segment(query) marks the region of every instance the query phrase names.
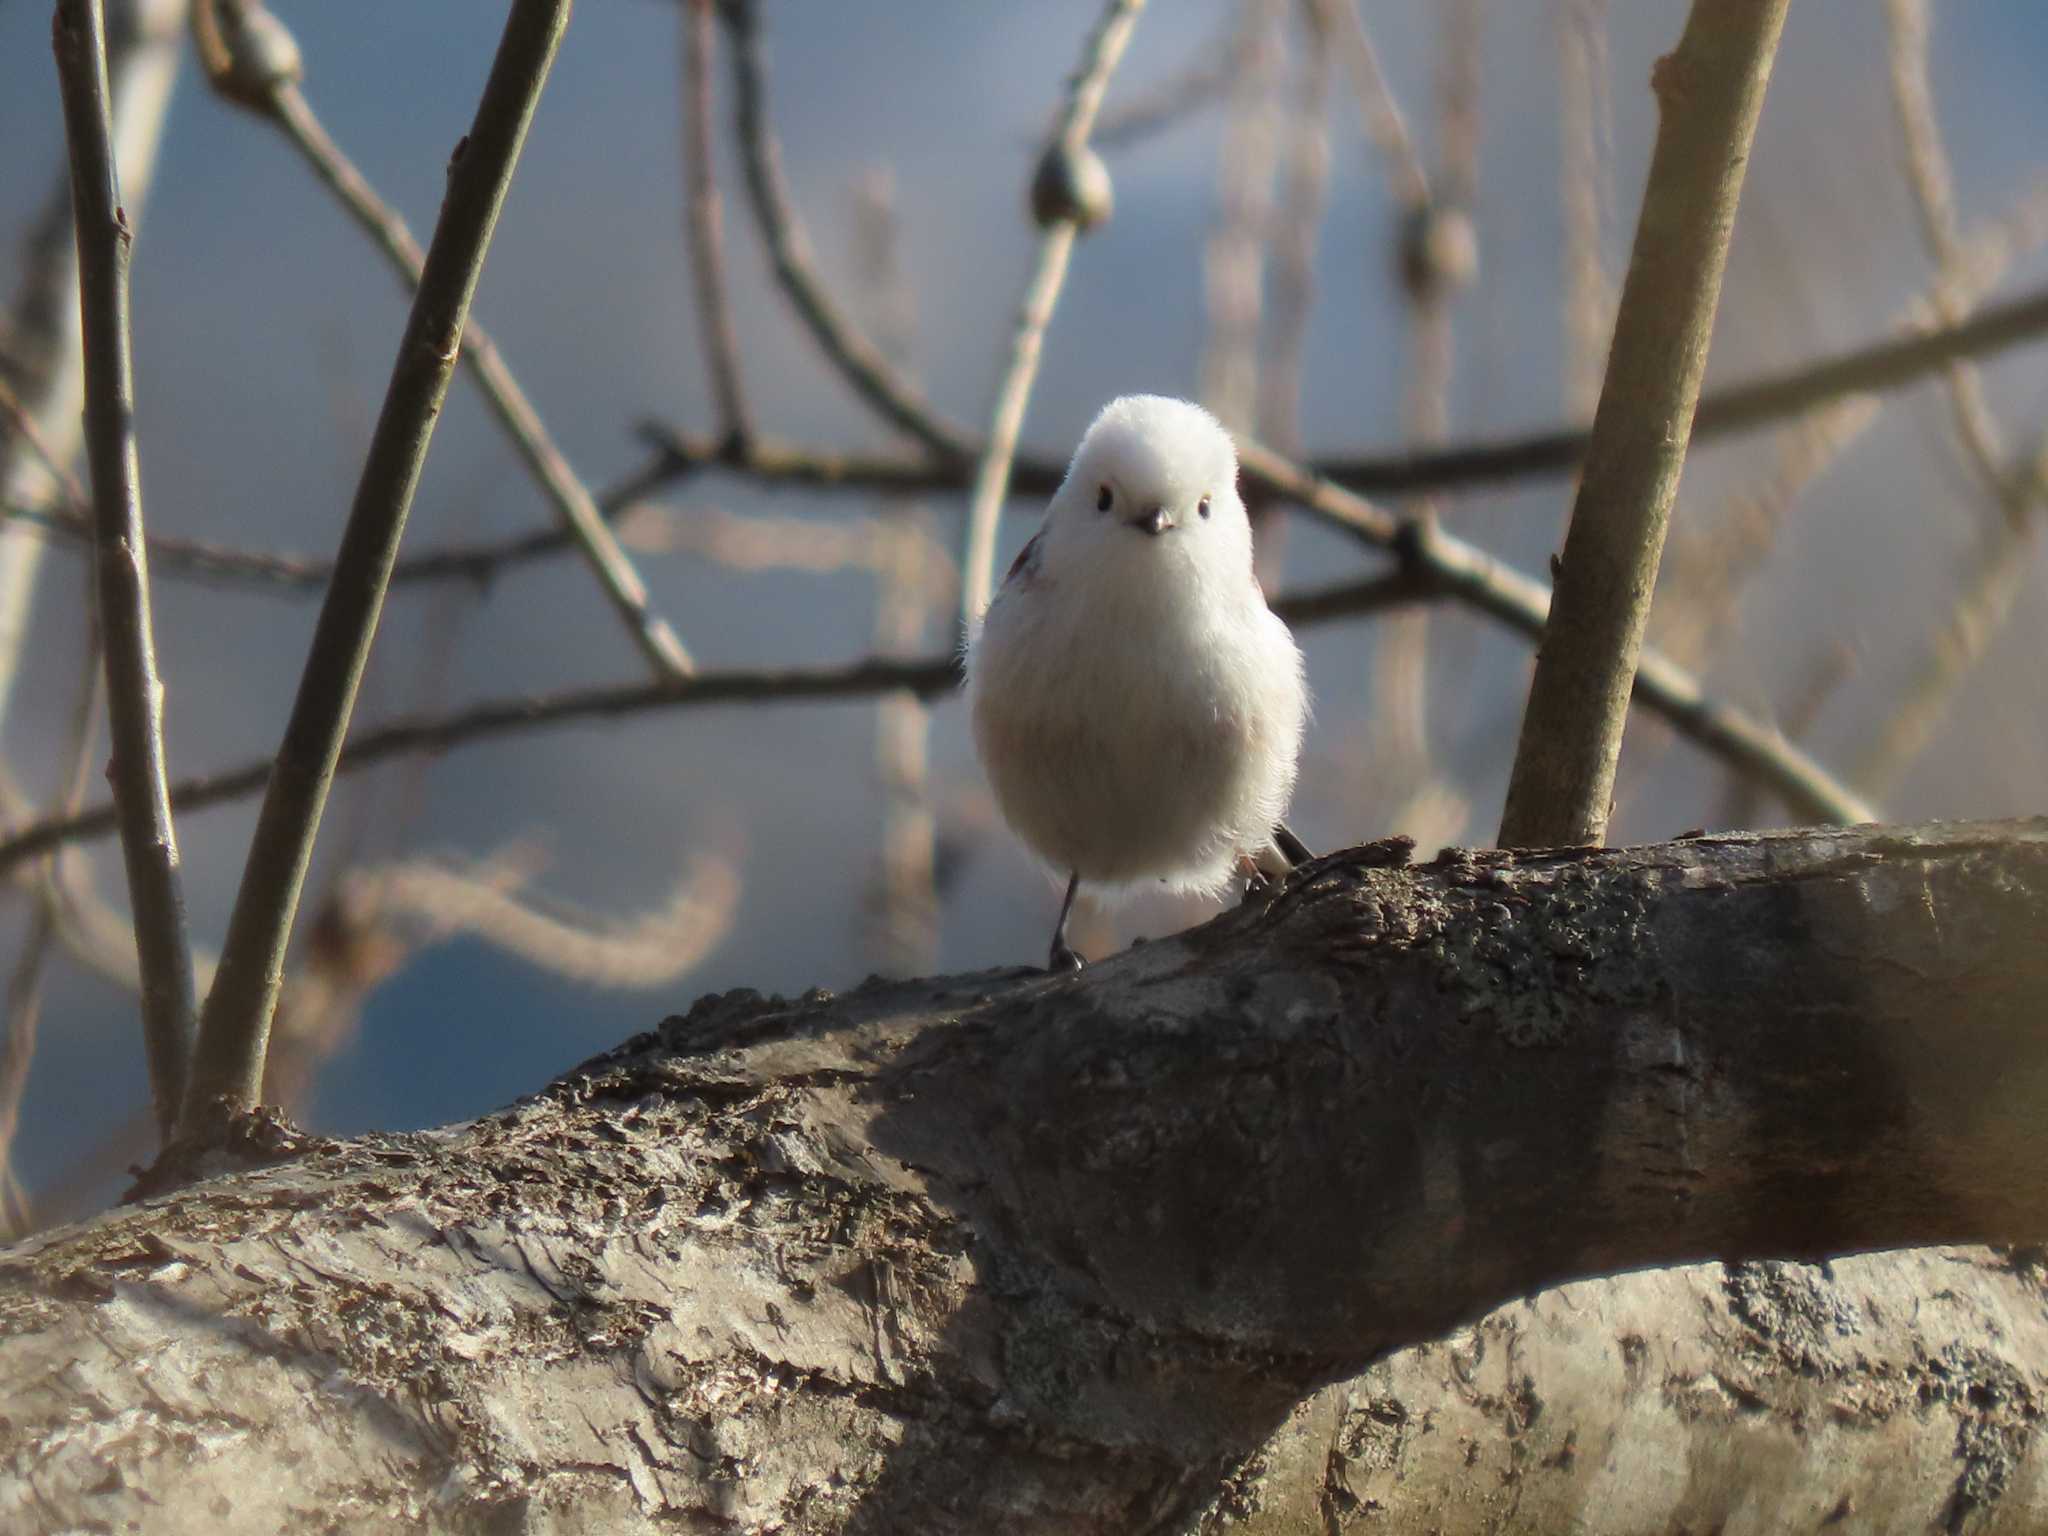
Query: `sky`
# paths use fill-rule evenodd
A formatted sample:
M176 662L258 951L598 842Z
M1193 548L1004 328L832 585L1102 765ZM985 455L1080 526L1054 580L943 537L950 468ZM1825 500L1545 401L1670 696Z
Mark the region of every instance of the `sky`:
M327 847L363 837L382 854L476 861L518 844L544 859L526 894L586 914L628 915L659 899L695 851L737 847L742 891L733 930L694 971L655 990L573 984L469 937L428 944L373 994L304 1113L317 1129L422 1126L484 1112L713 989L849 986L876 964L864 911L880 818L871 703L656 714L522 736L345 784L330 810ZM178 85L133 267L138 416L146 507L152 529L262 550L328 551L338 534L406 309L396 283L275 132L210 98L188 65ZM1032 245L1021 197L1037 144L1098 7L1073 0L1001 5L764 3L773 113L791 186L828 282L852 294L854 187L880 169L891 176L923 385L950 417L986 422ZM639 466L639 421L712 427L681 231L677 7L665 0L584 0L547 89L475 305L575 466L599 487ZM1709 380L1780 368L1882 335L1930 273L1898 162L1881 7L1866 0L1804 0L1792 10L1745 191ZM1854 660L1809 738L1825 761L1850 762L1925 649L1985 537L1937 386L1908 390L1798 506L1705 665L1715 691L1769 716L1831 655ZM1213 104L1111 156L1117 214L1078 248L1024 432L1029 446L1062 457L1102 402L1128 390L1196 393L1204 341L1204 248L1217 216L1223 113ZM1478 279L1459 300L1452 422L1459 437L1550 425L1564 414L1556 2L1492 0L1483 30ZM276 4L306 54L306 94L334 137L423 236L494 47L503 7L397 0ZM358 720L482 697L635 679L644 667L583 568L567 559L509 574L484 592L393 597ZM1388 178L1341 87L1329 112L1331 180L1304 371L1302 435L1318 451L1398 446L1406 359ZM273 751L316 610L307 598L159 577L156 601L174 775ZM2027 0L1939 7L1931 69L1965 229L1996 218L2048 167L2048 12ZM861 574L746 573L658 551L638 557L655 599L705 667L843 662L871 649L875 591ZM1900 818L2037 812L2048 738L2038 563L2028 594L1951 716L1951 731L1885 805ZM145 1091L131 997L63 965L54 970L18 1157L31 1188L61 1177ZM987 814L958 706L938 706L930 745L938 816L963 859L942 916L942 969L1029 962L1042 952L1057 893ZM892 442L822 361L777 291L740 198L723 80L717 105L736 321L756 415L776 435L842 449ZM1383 780L1372 759L1374 627L1344 624L1304 635L1318 711L1293 824L1318 849L1396 832L1416 785ZM1430 745L1474 842L1492 835L1528 670L1525 644L1449 612L1431 620ZM525 532L550 517L465 381L456 382L410 523L408 548ZM63 156L43 5L0 0L0 227L18 231L47 196ZM1655 125L1647 74L1683 21L1678 0L1611 5L1608 269L1621 270ZM39 794L54 784L78 638L79 559L46 561L32 652L0 750ZM1713 822L1726 801L1719 772L1650 729L1633 733L1616 836L1641 839ZM1569 510L1569 485L1553 480L1450 502L1451 526L1528 570L1540 570ZM1189 1L1149 6L1109 98L1111 112L1215 49L1236 8ZM254 816L250 801L181 818L195 934L218 943ZM1430 157L1436 8L1406 0L1365 7L1385 72ZM1772 467L1767 434L1694 455L1678 526L1706 525ZM710 474L669 495L677 518L714 510L838 521L874 506L775 494ZM2014 352L1985 371L2013 445L2038 433L2048 389L2040 352ZM1296 519L1285 574L1302 582L1373 569L1357 550ZM1200 915L1143 903L1113 919L1120 941ZM1039 509L1018 501L1004 525L1005 553L1028 536ZM19 946L20 902L0 908L0 956ZM960 506L940 498L923 509L949 543ZM0 246L0 294L19 281L19 240ZM98 883L118 903L118 860L97 847ZM2036 255L2017 263L2001 292L2043 281Z

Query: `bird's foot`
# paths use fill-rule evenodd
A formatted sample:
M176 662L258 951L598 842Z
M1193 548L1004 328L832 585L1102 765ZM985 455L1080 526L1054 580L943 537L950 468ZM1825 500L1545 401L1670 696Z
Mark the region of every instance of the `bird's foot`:
M1085 966L1085 962L1081 955L1064 944L1056 944L1051 948L1047 970L1053 974L1070 974L1080 972Z

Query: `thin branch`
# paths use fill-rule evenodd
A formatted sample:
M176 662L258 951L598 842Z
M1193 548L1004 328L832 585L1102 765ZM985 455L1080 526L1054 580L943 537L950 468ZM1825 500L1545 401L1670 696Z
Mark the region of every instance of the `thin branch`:
M1736 495L1716 518L1689 517L1675 529L1666 552L1652 631L1661 646L1686 665L1694 664L1735 611L1741 586L1763 568L1784 519L1800 494L1880 418L1884 402L1876 395L1858 394L1837 397L1777 433L1773 468L1761 483ZM1965 316L2017 258L2048 240L2048 181L2033 185L2007 214L1958 242L1927 295L1908 301L1897 322L1902 328L1925 324L1937 301L1953 320ZM2004 499L2006 476L2000 475L2000 498Z
M1702 394L1691 432L1696 441L1754 430L1842 396L1891 390L1915 383L1959 358L1989 355L2048 334L2048 286L1998 304L1988 305L1968 319L1946 326L1924 316L1911 332ZM785 443L763 442L736 456L719 443L650 424L642 432L659 447L659 458L633 479L640 492L707 469L724 468L762 480L824 490L854 488L908 492L959 489L969 481L963 464L903 455L815 452ZM1539 432L1392 454L1327 456L1310 464L1312 473L1367 495L1446 490L1573 472L1584 460L1590 434L1583 426L1556 426ZM1064 474L1064 460L1025 456L1012 469L1012 489L1018 493L1051 494Z
M943 460L971 461L978 451L968 431L942 419L916 389L904 380L877 347L844 316L817 275L809 245L782 180L779 148L770 130L758 12L755 0L719 0L730 34L738 132L751 208L779 282L829 361L874 409Z
M1703 395L1693 428L1696 440L1749 431L1840 398L1907 386L1961 358L2001 351L2048 333L2048 288L1985 309L1966 322L1936 327L1926 312L1914 319L1914 332ZM706 471L721 470L765 483L821 492L852 490L913 494L965 489L971 482L971 459L937 460L922 455L841 453L769 437L751 439L742 447L648 423L640 432L657 450L644 467L597 497L602 516L616 517L642 495ZM1570 471L1582 460L1588 434L1583 429L1557 428L1526 436L1388 456L1326 458L1308 466L1310 472L1368 492L1446 489ZM293 588L322 588L332 576L331 560L243 551L206 542L150 534L149 555L184 574L210 579L263 582ZM491 543L424 551L393 568L393 585L446 580L486 581L506 567L555 556L572 546L565 531L549 528ZM10 528L87 541L91 526L81 509L63 508L43 513L0 507ZM1063 461L1025 455L1013 464L1010 488L1015 495L1051 495L1064 473ZM1955 279L1968 289L1979 285L1973 273Z
M1612 172L1610 136L1602 134L1601 108L1605 105L1607 0L1564 0L1558 11L1560 127L1560 198L1563 212L1566 291L1564 310L1564 395L1568 410L1589 413L1597 403L1612 320L1613 292L1602 249Z
M42 999L42 977L51 942L57 936L59 903L47 889L38 900L7 988L3 1014L8 1035L0 1046L0 1176L14 1177L11 1153L24 1093L35 1054ZM75 814L82 803L91 768L101 689L101 648L97 623L89 623L65 754L71 767L58 803L66 814ZM47 882L55 871L47 867L41 874ZM50 862L52 866L65 855L61 851Z
M339 898L358 922L384 922L405 916L423 924L435 941L457 933L472 934L555 975L598 988L646 988L668 984L697 966L730 933L740 894L740 877L732 859L702 852L689 860L680 878L660 905L621 921L552 913L524 901L498 883L432 860L418 859L350 871Z
M1187 61L1165 77L1124 96L1115 107L1108 107L1099 115L1091 141L1100 149L1125 149L1189 121L1221 103L1225 89L1242 67L1247 38L1235 15L1215 33L1205 37L1191 49Z
M682 7L684 128L683 141L688 236L702 347L722 437L744 440L751 430L742 379L736 330L728 296L723 251L722 201L713 164L712 57L718 43L714 0L690 0Z
M395 720L357 733L338 763L345 772L403 753L440 751L505 734L659 710L865 698L900 690L924 701L950 693L961 680L956 654L919 658L870 657L839 667L704 673L672 683L646 683L486 701L449 715ZM1272 608L1296 628L1427 601L1458 600L1531 640L1541 637L1550 599L1546 587L1447 533L1403 524L1386 512L1249 442L1240 456L1277 490L1400 560L1396 570L1361 581L1275 597ZM1801 818L1840 823L1876 820L1875 810L1772 729L1708 697L1695 677L1656 651L1645 651L1636 677L1636 698L1703 751L1762 781ZM111 808L100 804L74 816L27 821L0 837L0 871L73 840L104 835L114 824ZM264 785L268 764L257 762L183 781L172 789L174 805L190 811L240 798Z
M462 358L491 409L589 563L607 597L657 674L688 675L694 664L668 622L652 610L646 586L606 524L589 489L576 476L494 342L481 325L471 324L462 333ZM413 288L423 283L422 254L400 218L384 204L326 134L300 91L289 83L278 90L274 120Z
M1965 591L1958 597L1945 623L1932 639L1910 686L1855 769L1854 781L1875 795L1887 793L1929 744L1958 687L1982 659L2006 621L2030 571L2038 543L2038 508L2048 485L2048 436L2042 438L2031 463L2012 480L2005 499L2007 514Z
M1332 39L1350 76L1364 133L1386 159L1396 204L1405 209L1419 208L1429 201L1429 182L1402 113L1386 81L1359 8L1360 0L1312 0L1321 14L1324 34Z
M1237 8L1244 53L1229 82L1229 102L1220 143L1215 213L1203 250L1205 329L1198 369L1199 399L1232 431L1252 429L1261 392L1259 344L1267 246L1279 231L1273 216L1274 181L1280 158L1281 82L1286 63L1286 19L1293 6L1280 0L1241 0Z
M221 1108L247 1109L260 1093L269 1026L281 984L284 955L319 822L369 654L392 565L462 341L468 310L528 126L568 19L571 0L515 0L471 130L451 158L447 196L423 271L291 714L269 783L229 925L217 979L207 1001L181 1126L195 1130Z
M1960 244L1952 178L1936 112L1928 72L1929 18L1926 0L1886 0L1893 101L1903 143L1907 174L1927 251L1938 268L1953 265ZM2005 450L2002 432L1984 394L1980 374L1960 361L1951 367L1948 392L1958 435L1979 483L1997 500L2003 500ZM1964 309L1938 300L1940 319L1953 323Z
M85 379L85 436L94 498L98 592L113 757L111 769L142 977L141 1011L151 1087L159 1126L167 1140L178 1112L193 1035L194 985L177 846L168 794L163 728L163 688L156 669L140 486L129 328L129 266L133 236L121 207L108 92L102 0L59 0L52 33L72 167Z
M1549 622L1541 642L1506 799L1499 842L1508 847L1569 846L1604 842L1621 742L1665 535L1687 449L1742 182L1788 0L1696 0L1677 48L1652 73L1662 114L1584 477L1576 500Z
M68 165L60 163L50 193L20 247L20 282L7 309L9 356L3 366L52 459L68 464L76 457L82 423L83 381L79 331L80 305ZM114 160L122 172L124 208L131 230L138 224L154 172L183 45L185 0L133 0L119 7L110 26L108 68L112 98ZM30 537L27 525L11 521L0 527L0 732L5 730L27 637L46 541ZM53 488L42 463L24 458L0 438L0 518L11 508L44 506ZM18 150L11 159L17 170L23 162Z
M1009 491L1012 460L1038 368L1044 336L1063 285L1073 245L1080 232L1108 215L1107 196L1085 184L1091 176L1107 178L1087 142L1111 75L1126 48L1145 0L1110 0L1086 46L1063 111L1033 183L1033 205L1041 227L1036 263L1023 292L1009 366L1001 385L964 521L960 561L960 633L971 634L991 596L998 518ZM1058 196L1044 195L1052 185L1061 189Z
M1240 442L1239 457L1245 473L1372 546L1393 552L1431 599L1458 601L1538 643L1543 638L1552 596L1545 585L1440 528L1408 522L1308 470L1293 465L1254 443ZM1708 697L1696 676L1654 649L1642 652L1632 696L1698 747L1759 777L1801 818L1840 823L1877 820L1875 809L1774 729Z
M276 127L379 249L408 288L416 291L422 280L423 254L403 219L386 203L328 134L297 85L301 67L296 42L259 0L198 0L193 25L211 83L221 95L252 110ZM462 337L462 359L494 416L594 572L598 582L656 675L687 675L693 663L669 624L651 609L646 586L605 523L592 496L563 456L490 335L473 322Z

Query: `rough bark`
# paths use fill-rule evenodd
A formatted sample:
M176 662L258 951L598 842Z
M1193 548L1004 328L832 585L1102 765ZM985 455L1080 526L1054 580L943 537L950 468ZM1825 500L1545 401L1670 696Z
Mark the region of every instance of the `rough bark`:
M2034 1249L1931 1251L1790 1264L1897 1245L2030 1241L2047 1227L2048 821L1734 836L1571 856L1458 852L1405 868L1388 847L1349 851L1300 871L1282 895L1065 979L1008 971L782 999L712 997L500 1113L441 1131L327 1143L254 1121L240 1171L158 1196L0 1254L0 1526L10 1529L892 1532L2040 1530L2048 1508L2034 1432L2047 1386L2048 1311ZM1589 1279L1710 1259L1730 1265Z

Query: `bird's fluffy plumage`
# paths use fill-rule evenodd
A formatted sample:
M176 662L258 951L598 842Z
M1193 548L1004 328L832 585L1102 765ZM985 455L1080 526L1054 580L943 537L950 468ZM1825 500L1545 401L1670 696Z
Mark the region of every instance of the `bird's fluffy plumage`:
M1004 818L1055 872L1112 889L1158 879L1177 889L1213 893L1228 883L1242 856L1263 854L1292 792L1307 703L1301 656L1284 624L1268 608L1253 573L1251 531L1237 487L1235 446L1219 423L1199 406L1159 396L1131 396L1107 405L1085 435L1041 526L990 606L967 659L974 740Z

